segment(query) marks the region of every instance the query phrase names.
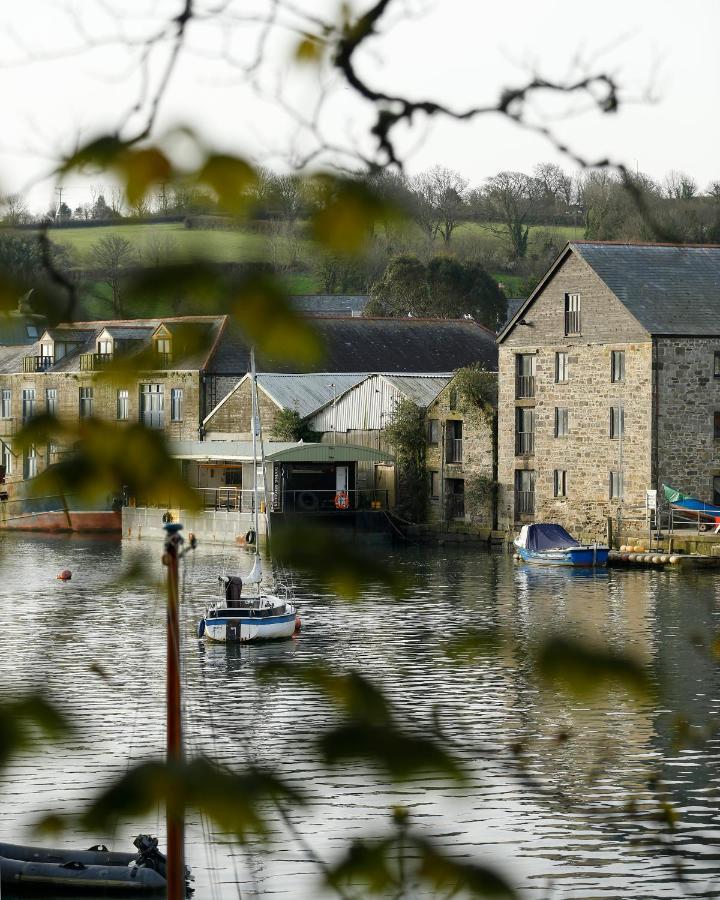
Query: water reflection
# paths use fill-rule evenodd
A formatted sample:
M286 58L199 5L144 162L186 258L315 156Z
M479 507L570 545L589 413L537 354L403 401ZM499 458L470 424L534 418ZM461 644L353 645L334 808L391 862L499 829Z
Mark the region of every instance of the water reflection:
M319 855L333 859L352 837L386 829L390 804L407 803L418 827L435 835L450 853L500 861L528 897L682 897L675 873L676 859L686 865L686 895L717 896L717 792L720 784L717 737L687 748L675 746L680 715L688 721L691 734L718 718L718 672L710 647L720 614L720 582L714 575L635 570L588 573L534 569L502 556L446 547L387 551L388 561L412 580L411 596L398 602L369 587L360 603L344 605L309 580L299 583L303 631L298 640L256 648L198 642L195 627L223 567L250 568L243 552L201 547L188 571L184 607L187 744L233 766L251 762L276 765L313 803L292 819ZM161 602L139 583L119 581L121 573L142 560L160 574L158 545L5 536L0 559L0 681L13 686L46 685L78 723L78 731L58 747L18 760L1 790L0 833L5 841L32 842L31 823L47 811L80 805L132 762L162 751L164 726L164 613ZM327 722L328 712L311 691L288 681L258 682L257 668L273 660L303 663L324 661L342 671L354 667L381 683L395 703L421 724L436 715L477 775L471 788L461 788L440 778L393 789L359 764L332 771L317 765L310 744ZM630 649L653 666L663 690L660 703L635 703L616 690L595 707L537 687L528 656L542 634L556 630L603 638L616 647ZM236 897L238 881L244 896L317 897L318 877L303 847L280 823L268 849L240 850L193 816L188 826L188 858L196 871L199 899ZM455 665L444 651L449 639L465 627L500 627L512 636L512 649L465 667ZM124 850L139 830L163 831L160 810L150 822L119 821L113 835L66 835L66 847L106 842ZM657 849L656 793L679 808L676 838ZM71 583L54 581L61 568L74 570Z

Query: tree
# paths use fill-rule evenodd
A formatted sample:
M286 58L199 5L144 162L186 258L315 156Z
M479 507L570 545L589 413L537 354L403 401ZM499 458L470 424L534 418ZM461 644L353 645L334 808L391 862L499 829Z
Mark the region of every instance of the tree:
M470 317L494 330L505 318L506 300L498 285L477 261L463 262L452 257L436 256L425 263L413 256L400 256L390 262L382 277L371 289L372 298L365 311L365 315L416 316L433 316L445 318Z
M408 399L401 399L396 406L389 424L386 429L386 436L395 453L398 483L398 512L416 522L421 522L425 519L427 504L427 476L425 464L427 447L427 434L425 422L425 410Z
M4 225L15 226L28 223L31 219L23 197L18 193L10 193L0 199L0 207L2 210L2 221Z
M667 198L673 200L690 200L697 196L699 190L697 183L693 178L686 174L677 170L673 170L664 178L664 193Z
M528 222L536 210L538 199L538 183L531 177L521 172L503 171L486 181L484 195L490 219L499 224L499 230L508 240L513 258L522 259L527 255L529 231Z
M415 177L411 182L411 189L414 196L413 213L415 219L428 238L432 240L441 235L445 244L449 243L453 233L465 210L464 200L469 182L457 172L437 164L429 170Z
M105 199L104 194L100 193L97 197L92 208L91 218L98 220L105 220L113 218L114 216L113 210L109 207Z
M137 260L135 249L129 241L117 235L106 235L91 246L90 258L95 266L100 280L110 288L112 308L116 316L122 317L124 311L122 287L123 277L127 268Z

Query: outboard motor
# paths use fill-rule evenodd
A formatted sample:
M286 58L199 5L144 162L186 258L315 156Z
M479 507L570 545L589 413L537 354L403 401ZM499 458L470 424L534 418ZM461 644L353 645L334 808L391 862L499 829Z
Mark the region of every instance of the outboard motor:
M140 834L132 841L138 852L135 859L135 865L140 868L151 868L167 880L166 857L158 848L158 839L148 834ZM185 866L186 894L191 894L194 890L190 883L194 880L190 868Z

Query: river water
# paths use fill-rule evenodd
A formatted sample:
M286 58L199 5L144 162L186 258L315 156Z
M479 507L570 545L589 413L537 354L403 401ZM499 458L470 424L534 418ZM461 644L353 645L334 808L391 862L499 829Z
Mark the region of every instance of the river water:
M377 551L408 577L412 588L404 601L388 600L371 587L358 602L347 604L306 581L297 581L304 628L298 640L261 648L209 645L195 639L195 626L220 570L248 570L250 560L242 550L200 547L188 565L183 603L186 737L189 748L239 767L248 761L271 764L311 798L309 808L292 813L296 831L324 860L335 860L350 839L385 831L393 803L407 806L414 828L434 837L450 854L493 864L528 898L720 897L719 742L712 729L720 719L719 667L708 648L720 626L720 576L704 573L611 570L592 575L531 569L507 557L464 548L402 548ZM160 578L159 544L64 538L3 536L0 546L0 685L13 691L41 685L74 720L74 735L15 760L0 786L0 835L4 841L35 842L31 824L44 814L79 807L132 763L162 752L164 737L164 613L161 598L141 582L122 581L119 576L143 563ZM267 660L326 662L340 671L356 668L379 683L401 710L423 724L436 713L475 776L464 788L437 777L393 789L359 764L331 770L318 767L309 745L327 722L327 711L312 695L289 682L259 684L256 669ZM538 686L523 652L509 651L461 667L448 658L446 644L458 631L471 626L502 626L522 651L551 630L597 638L633 652L653 666L661 690L658 701L638 703L616 690L592 705ZM261 897L322 897L318 872L300 840L280 827L265 849L242 850L191 813L186 854L197 878L197 900ZM119 821L113 835L64 833L55 843L82 847L101 842L125 850L139 830L163 834L160 810L146 822ZM672 804L678 816L673 835L655 823L658 798ZM673 737L680 716L688 720L695 741L678 745ZM533 783L518 777L517 750ZM72 582L54 580L63 567L73 570Z

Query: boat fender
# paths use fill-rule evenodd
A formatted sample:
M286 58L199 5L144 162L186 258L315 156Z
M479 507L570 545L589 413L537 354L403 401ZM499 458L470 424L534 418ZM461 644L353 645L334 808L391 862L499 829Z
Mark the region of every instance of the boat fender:
M55 580L68 581L72 578L72 573L69 569L65 569L58 573Z
M255 531L251 529L246 533L245 538L246 543L252 545L255 543L256 537Z
M295 624L294 633L298 633L301 631L302 625L300 617L296 615L295 620Z
M204 636L206 625L204 619L201 619L198 625L197 634L198 638L202 638Z
M163 515L162 518L162 522L165 524L174 522L173 521L173 517L171 512L170 511L166 511Z

